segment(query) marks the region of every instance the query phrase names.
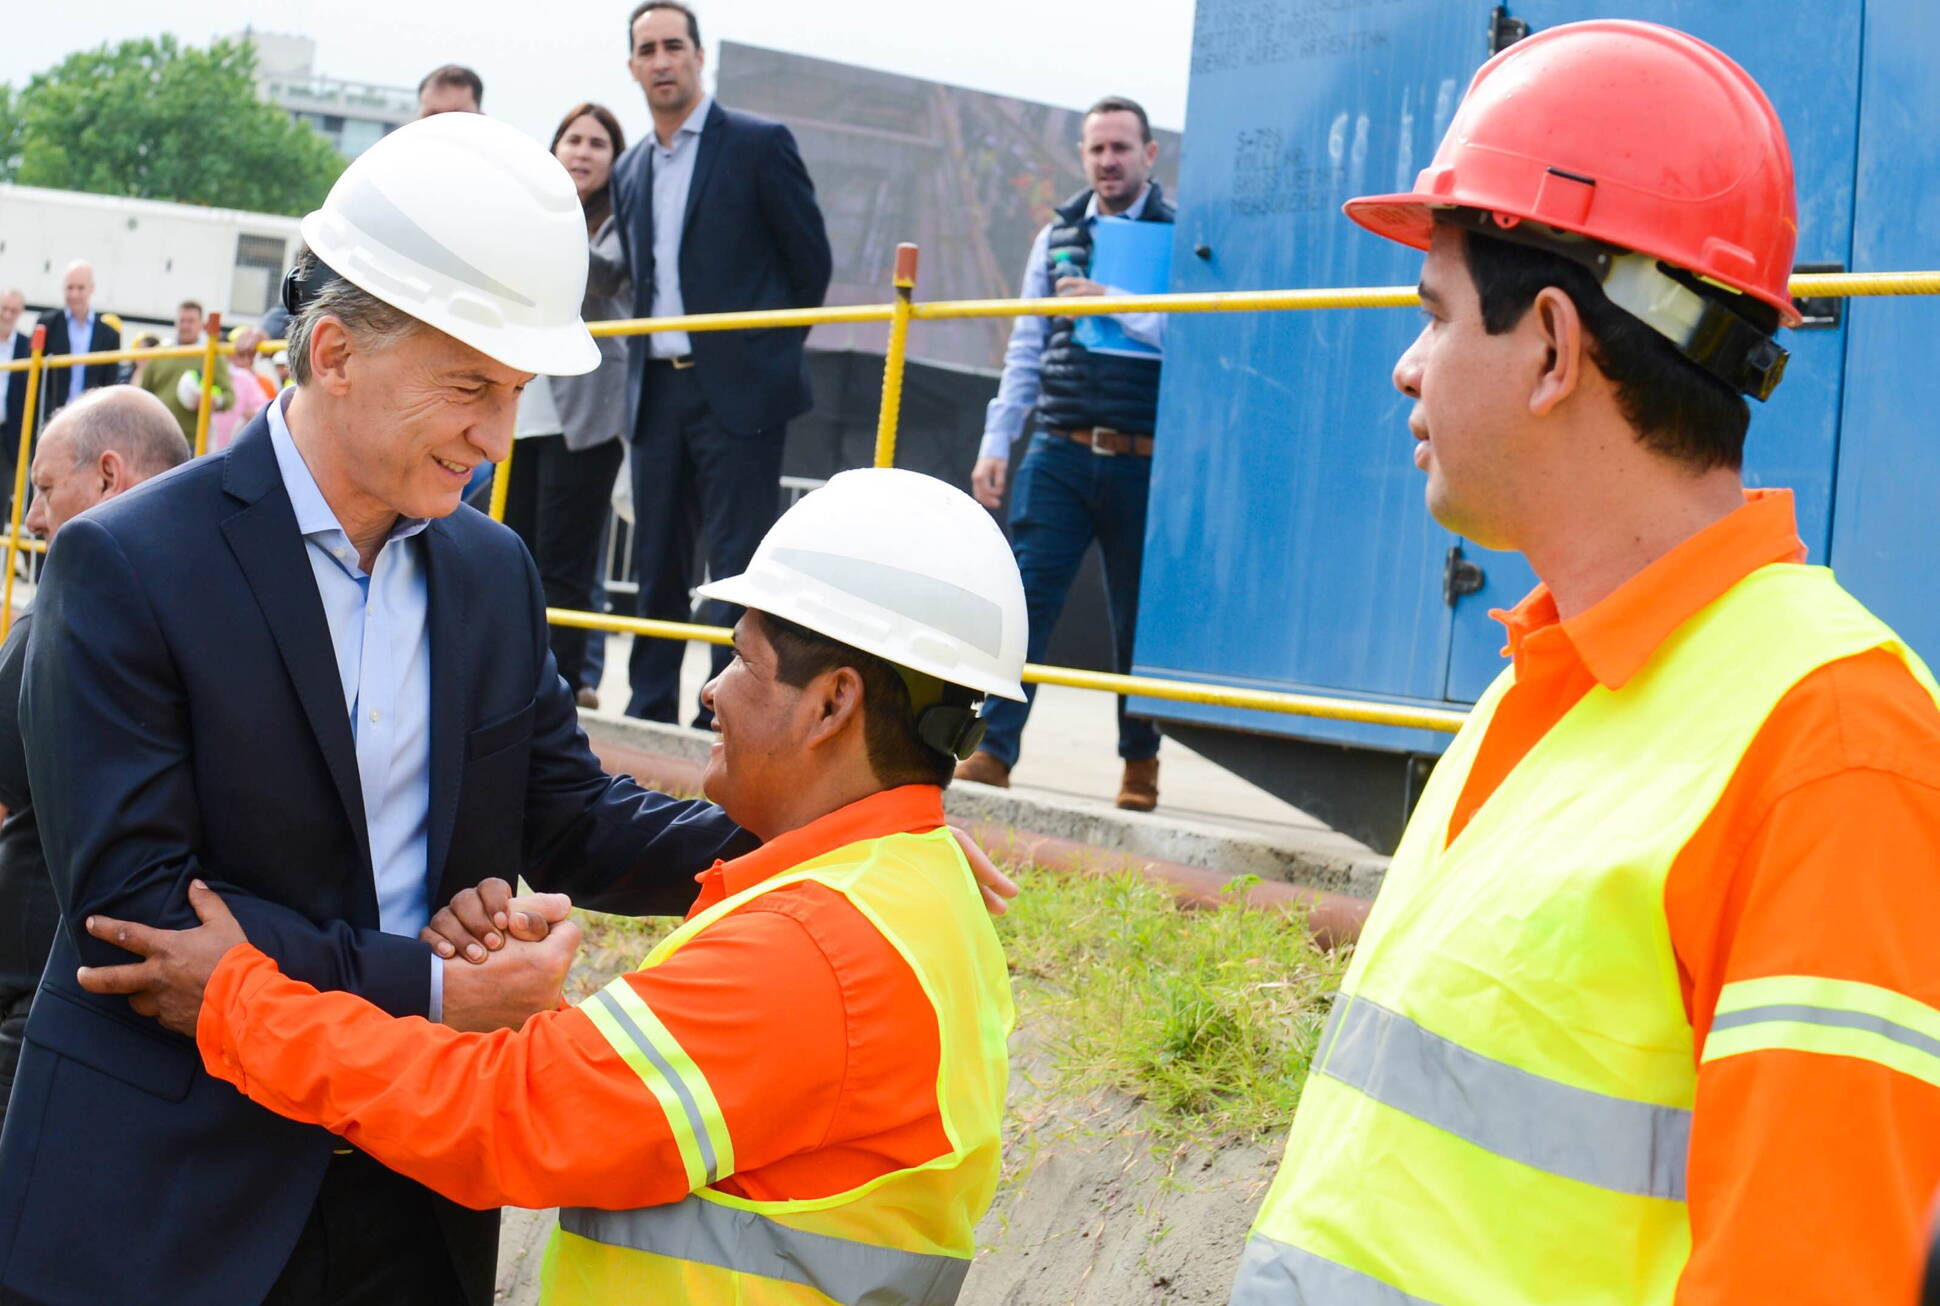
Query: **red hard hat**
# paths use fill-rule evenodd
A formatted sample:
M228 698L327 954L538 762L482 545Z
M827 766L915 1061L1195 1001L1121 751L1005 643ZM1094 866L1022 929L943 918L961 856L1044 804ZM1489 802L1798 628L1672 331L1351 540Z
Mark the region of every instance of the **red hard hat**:
M1504 228L1526 219L1646 255L1769 304L1789 327L1801 322L1787 291L1797 233L1797 206L1789 148L1776 113L1754 80L1730 58L1697 38L1665 26L1633 21L1597 20L1558 26L1518 42L1489 60L1477 73L1433 159L1410 193L1357 198L1345 204L1346 215L1377 234L1425 250L1432 236L1432 208L1465 207L1489 212Z

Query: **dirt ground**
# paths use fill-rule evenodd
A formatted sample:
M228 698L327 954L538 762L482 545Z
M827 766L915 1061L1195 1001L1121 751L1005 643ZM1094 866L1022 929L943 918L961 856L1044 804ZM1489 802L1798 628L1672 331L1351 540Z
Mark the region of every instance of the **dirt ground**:
M960 1300L962 1306L1121 1306L1164 1303L1188 1306L1226 1302L1245 1236L1278 1157L1279 1142L1231 1143L1214 1149L1164 1148L1155 1145L1142 1106L1118 1095L1096 1095L1081 1101L1058 1101L1044 1090L1051 1076L1042 1056L1020 1044L1014 1057L1005 1178L993 1208L979 1228L980 1249ZM506 1306L530 1306L537 1301L538 1271L554 1214L507 1210L502 1228L498 1301Z

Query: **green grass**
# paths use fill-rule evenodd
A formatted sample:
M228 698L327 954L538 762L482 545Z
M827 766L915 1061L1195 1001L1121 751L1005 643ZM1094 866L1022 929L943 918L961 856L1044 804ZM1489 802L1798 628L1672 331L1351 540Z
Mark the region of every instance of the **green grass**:
M999 927L1015 975L1020 1025L1029 1021L1050 1053L1062 1086L1072 1093L1108 1087L1141 1098L1154 1108L1159 1132L1182 1138L1250 1137L1283 1131L1290 1120L1347 954L1318 951L1298 918L1241 908L1237 899L1208 910L1180 910L1167 892L1136 876L1080 877L1026 869L1017 875L1024 892Z
M1108 1088L1143 1100L1151 1106L1156 1142L1205 1141L1283 1133L1290 1120L1346 954L1316 950L1300 918L1242 908L1236 900L1215 909L1180 910L1167 892L1136 876L1074 877L1025 868L1015 872L1024 892L997 926L1013 971L1019 1027L1050 1063L1049 1096L1066 1099ZM581 914L585 943L566 996L577 1001L638 962L678 922Z

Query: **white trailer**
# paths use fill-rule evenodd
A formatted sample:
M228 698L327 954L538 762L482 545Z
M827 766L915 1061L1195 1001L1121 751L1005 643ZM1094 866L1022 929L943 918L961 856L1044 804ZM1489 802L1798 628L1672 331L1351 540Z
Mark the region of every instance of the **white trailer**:
M275 302L283 273L301 245L297 218L150 200L0 184L0 289L19 288L30 306L41 311L61 304L63 271L76 258L92 263L96 279L95 310L117 314L126 322L172 323L179 303L192 298L211 311L221 311L227 323L253 322Z

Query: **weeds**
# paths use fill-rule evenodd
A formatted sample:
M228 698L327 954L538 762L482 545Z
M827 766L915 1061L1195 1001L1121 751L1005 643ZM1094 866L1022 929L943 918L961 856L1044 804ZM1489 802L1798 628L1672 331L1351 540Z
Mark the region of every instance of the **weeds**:
M1248 1137L1284 1130L1291 1116L1346 955L1317 950L1300 919L1242 908L1236 897L1214 910L1180 910L1167 892L1136 876L1075 877L1025 870L1018 876L1025 893L998 926L1012 961L1021 1021L1034 1022L1069 1088L1076 1091L1107 1087L1142 1098L1154 1107L1160 1133L1204 1141L1217 1137Z
M1041 1091L1061 1100L1106 1087L1148 1101L1156 1141L1209 1143L1284 1131L1291 1118L1346 955L1317 950L1299 917L1244 909L1236 898L1213 910L1181 910L1167 892L1134 875L1103 877L1058 875L1027 867L1016 874L1024 893L997 925L1012 967L1019 1022L1049 1059L1053 1079ZM568 998L582 1000L611 977L634 967L677 921L579 914L586 941L568 989Z

